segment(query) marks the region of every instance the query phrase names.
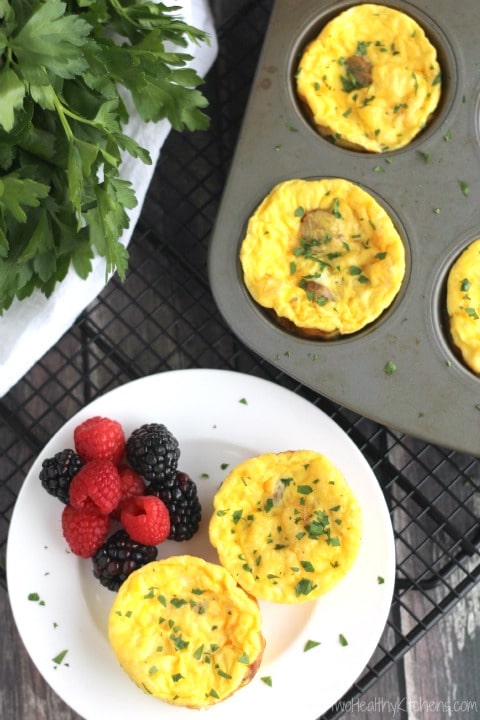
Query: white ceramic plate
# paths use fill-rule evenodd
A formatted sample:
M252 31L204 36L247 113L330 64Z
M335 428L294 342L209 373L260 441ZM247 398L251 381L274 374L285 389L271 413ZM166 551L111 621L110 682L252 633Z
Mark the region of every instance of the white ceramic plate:
M318 600L291 606L261 603L267 645L262 665L253 681L230 698L208 710L209 720L243 720L265 706L276 720L313 720L337 702L357 679L373 653L383 631L391 605L395 571L394 536L387 507L374 473L354 443L330 418L312 404L276 384L252 376L226 371L197 369L167 372L131 382L95 400L67 422L46 446L30 470L18 498L11 521L7 550L7 574L10 599L18 629L31 658L45 679L61 698L86 720L104 720L106 713L117 720L191 720L198 712L166 704L138 690L119 666L107 641L106 622L114 594L103 588L91 573L91 562L69 554L60 528L61 503L44 491L38 479L42 460L73 444L73 427L91 415L109 416L122 422L126 435L145 422L162 422L179 440L181 451L179 466L196 481L203 508L202 526L192 540L183 543L167 542L160 546L160 556L189 553L215 561L217 557L207 538L213 495L230 467L256 454L294 449L309 449L324 453L340 468L362 505L364 532L359 556L351 572L328 594ZM305 652L307 641L321 643ZM349 645L339 642L342 634Z

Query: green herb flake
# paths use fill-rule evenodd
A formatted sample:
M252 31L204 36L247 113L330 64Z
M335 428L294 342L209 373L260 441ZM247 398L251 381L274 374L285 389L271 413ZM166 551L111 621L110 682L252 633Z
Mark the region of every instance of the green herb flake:
M303 650L305 652L306 652L314 648L319 646L321 644L319 641L309 640L305 643Z
M313 488L309 485L299 485L298 487L297 485L297 490L298 494L305 495L311 494L313 492Z
M431 156L428 152L422 151L418 151L418 153L423 159L425 163L426 164L430 164L431 160Z
M312 581L306 578L303 578L295 584L295 595L298 597L302 595L307 595L311 593L316 587Z
M262 682L266 684L267 686L272 687L273 682L272 681L272 677L270 676L263 676L260 678Z
M240 520L242 516L244 510L240 509L235 511L232 514L232 519L234 524L237 525Z
M385 581L383 577L381 576L377 576L377 583L380 584L384 584Z
M40 597L38 593L34 592L33 592L28 595L28 600L34 602L38 602L40 601Z
M172 598L170 602L175 608L180 608L186 604L188 604L186 600L182 598Z
M305 213L305 211L303 207L302 206L298 206L295 210L294 212L294 216L297 217L303 217L303 216Z
M265 503L264 507L264 511L266 512L270 512L270 511L273 507L274 503L272 498L268 498Z
M248 654L244 653L242 655L237 658L237 662L243 664L250 664L250 662Z
M184 679L184 676L179 672L172 675L171 676L172 681L175 683L179 682L180 680Z
M390 375L394 374L396 372L397 368L396 364L393 361L389 360L384 367L384 370L385 374Z
M52 660L56 665L61 665L64 660L68 652L69 651L65 649L55 656Z
M468 197L470 193L470 187L468 183L466 181L460 180L459 183L461 190L464 195L464 196Z
M301 561L301 565L306 572L314 572L314 568L313 564L309 561Z
M338 637L340 645L341 645L344 647L348 645L349 644L348 641L344 635L340 633Z

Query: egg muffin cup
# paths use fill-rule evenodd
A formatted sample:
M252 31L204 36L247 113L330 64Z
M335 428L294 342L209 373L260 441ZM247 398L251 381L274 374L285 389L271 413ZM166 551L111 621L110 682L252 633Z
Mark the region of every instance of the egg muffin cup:
M121 666L129 676L143 691L168 703L196 709L209 707L229 697L251 681L260 666L265 644L261 629L262 619L258 602L242 590L228 572L221 566L192 555L180 555L151 562L132 573L121 586L115 598L109 615L108 632L110 644Z
M309 119L320 134L345 147L376 153L396 150L407 145L429 124L440 102L442 82L442 75L436 49L419 23L405 12L382 4L361 3L336 14L303 50L295 74L295 89Z
M209 527L210 541L217 551L222 564L248 593L259 599L277 603L295 604L316 599L328 592L343 579L354 563L359 551L362 534L362 521L360 504L341 472L331 460L324 455L310 450L296 450L277 453L267 453L250 458L231 470L214 497L214 508Z

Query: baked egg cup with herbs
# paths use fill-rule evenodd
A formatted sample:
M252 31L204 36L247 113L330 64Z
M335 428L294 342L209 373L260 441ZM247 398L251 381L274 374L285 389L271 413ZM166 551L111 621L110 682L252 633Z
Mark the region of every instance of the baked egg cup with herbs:
M223 567L194 556L182 555L151 562L132 573L120 587L110 612L108 630L110 643L120 664L133 681L144 691L168 703L197 709L211 706L234 694L237 690L251 681L260 666L265 644L261 626L262 618L257 600L246 593Z
M410 143L429 122L438 106L441 95L441 70L437 57L437 52L422 28L413 18L401 11L383 5L371 4L360 4L345 10L326 24L317 37L308 44L300 59L295 78L297 95L304 106L312 123L320 134L345 147L376 153L396 150Z
M249 219L240 249L240 261L247 290L256 303L271 312L281 325L298 335L328 339L357 332L377 319L391 304L400 290L406 270L405 246L388 213L371 195L354 183L340 177L313 180L293 179L278 183L263 200Z
M360 505L340 470L324 455L310 450L297 450L277 453L266 453L246 460L231 470L214 497L214 507L209 526L210 541L217 551L222 564L248 593L259 599L276 603L294 604L316 599L333 588L347 573L354 563L360 548L362 532L362 521Z
M452 343L468 368L476 374L480 376L480 239L476 239L462 252L452 266L448 274L446 304L448 319L448 327Z

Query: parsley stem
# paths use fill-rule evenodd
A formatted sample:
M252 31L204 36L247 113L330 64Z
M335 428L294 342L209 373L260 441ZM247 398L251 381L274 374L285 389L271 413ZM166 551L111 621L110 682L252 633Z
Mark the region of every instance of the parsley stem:
M69 142L74 142L74 136L71 128L68 122L66 115L68 114L65 107L61 102L51 86L50 86L52 90L53 100L55 108L60 119L61 123Z

